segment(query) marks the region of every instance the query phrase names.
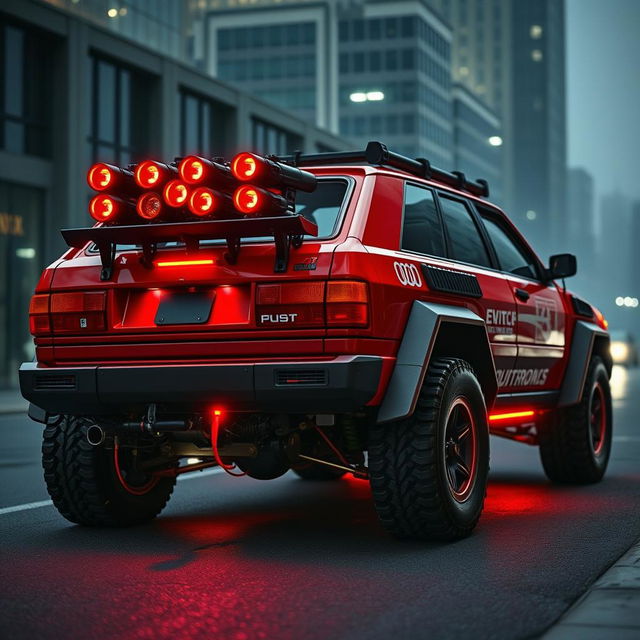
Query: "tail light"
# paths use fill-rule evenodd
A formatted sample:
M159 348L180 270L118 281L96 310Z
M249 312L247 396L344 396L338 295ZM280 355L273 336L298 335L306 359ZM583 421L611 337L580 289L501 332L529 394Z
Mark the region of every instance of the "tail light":
M226 194L206 187L199 187L192 192L188 201L188 208L191 213L199 217L214 216L224 210L229 210L230 197Z
M91 189L100 192L121 188L131 184L133 176L131 172L109 164L103 163L97 163L90 168L87 175L87 181Z
M189 194L188 188L184 183L179 180L172 180L166 184L163 193L163 198L167 205L174 208L186 207Z
M126 216L131 210L131 205L126 201L114 196L106 194L98 194L89 202L89 211L92 218L98 222L105 222L103 223L113 222Z
M301 169L250 153L244 152L239 154L232 160L231 169L233 176L238 180L244 182L250 182L259 186L279 188L285 187L310 192L316 188L317 180L315 175Z
M286 198L273 192L250 185L242 185L235 190L233 197L233 203L235 208L241 213L251 216L274 214L280 215L286 213L288 206Z
M47 334L74 333L78 334L99 332L106 330L106 291L95 291L90 292L74 292L33 295L30 306L30 332L35 336Z
M156 220L162 215L164 206L162 199L156 192L148 192L140 196L136 205L136 211L140 217L146 220Z
M138 164L135 170L134 175L135 181L138 186L144 189L158 189L171 179L176 175L176 169L163 163L147 160Z
M295 328L319 326L342 327L363 327L368 325L368 291L366 282L352 281L330 281L326 283L317 281L258 285L256 293L256 318L258 326L269 327Z
M185 183L192 185L201 184L205 183L216 186L229 183L232 179L231 172L226 166L198 156L188 156L181 161L178 169L180 176Z
M332 326L353 326L362 327L368 325L368 291L366 282L356 281L329 281L327 285L326 305L327 325Z

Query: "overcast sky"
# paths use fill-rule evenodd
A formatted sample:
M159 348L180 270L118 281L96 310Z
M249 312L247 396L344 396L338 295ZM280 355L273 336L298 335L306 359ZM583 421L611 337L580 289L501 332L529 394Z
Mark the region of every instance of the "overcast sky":
M594 176L598 195L617 189L640 200L640 0L567 0L567 100L568 156L569 166L583 166Z

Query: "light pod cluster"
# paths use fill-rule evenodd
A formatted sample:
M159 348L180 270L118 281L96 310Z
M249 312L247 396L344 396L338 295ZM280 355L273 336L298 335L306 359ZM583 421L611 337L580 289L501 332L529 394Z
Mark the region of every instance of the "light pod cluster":
M177 165L166 164L151 160L140 162L130 170L104 163L93 164L87 175L88 184L98 194L90 200L89 211L92 218L100 223L135 223L135 220L149 222L208 219L220 219L245 216L285 215L291 211L291 199L286 196L296 190L313 191L316 186L316 178L312 173L251 153L239 153L230 164L193 155L182 158Z

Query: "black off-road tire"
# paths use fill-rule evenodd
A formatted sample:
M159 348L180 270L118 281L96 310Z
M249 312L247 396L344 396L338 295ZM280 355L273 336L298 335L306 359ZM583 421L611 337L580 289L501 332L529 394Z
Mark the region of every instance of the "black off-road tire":
M540 435L540 455L543 467L547 476L552 482L564 484L590 484L600 481L605 473L610 455L612 440L612 404L608 372L601 358L596 356L591 359L580 404L550 412L541 426ZM602 405L603 414L597 414L597 403ZM597 423L592 425L594 418Z
M139 524L150 520L157 516L169 500L175 484L175 478L161 478L140 495L135 495L127 491L117 476L113 449L105 446L93 446L86 440L86 430L92 423L71 416L62 418L57 424L45 427L42 449L44 476L47 488L55 507L68 520L74 523L90 526L110 526L119 527Z
M313 481L327 481L338 480L346 474L346 471L336 469L316 463L309 463L297 465L291 469L301 479Z
M410 417L391 423L375 425L370 428L368 453L371 488L376 509L383 526L396 537L429 540L451 541L470 535L479 520L484 504L489 466L489 440L485 400L479 383L470 365L463 360L451 358L438 358L430 366L419 394L415 411ZM473 438L474 463L470 465L469 483L465 492L457 494L449 478L447 470L452 455L457 455L458 449L449 447L454 410L469 415Z

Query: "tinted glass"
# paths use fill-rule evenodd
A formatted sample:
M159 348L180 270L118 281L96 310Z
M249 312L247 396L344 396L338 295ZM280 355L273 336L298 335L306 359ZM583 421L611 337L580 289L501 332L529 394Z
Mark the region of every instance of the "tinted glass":
M483 216L484 223L496 253L502 270L518 275L533 278L537 278L536 270L533 258L517 245L499 223L492 219Z
M318 238L327 238L334 234L347 189L348 185L345 181L319 181L316 190L310 193L296 192L296 212L318 225Z
M442 228L437 212L433 195L431 191L407 183L405 190L404 217L403 227L402 248L410 251L437 256L445 257L445 247Z
M491 266L488 254L476 225L467 206L462 202L443 197L439 197L443 216L450 240L450 258L460 261L481 266Z

